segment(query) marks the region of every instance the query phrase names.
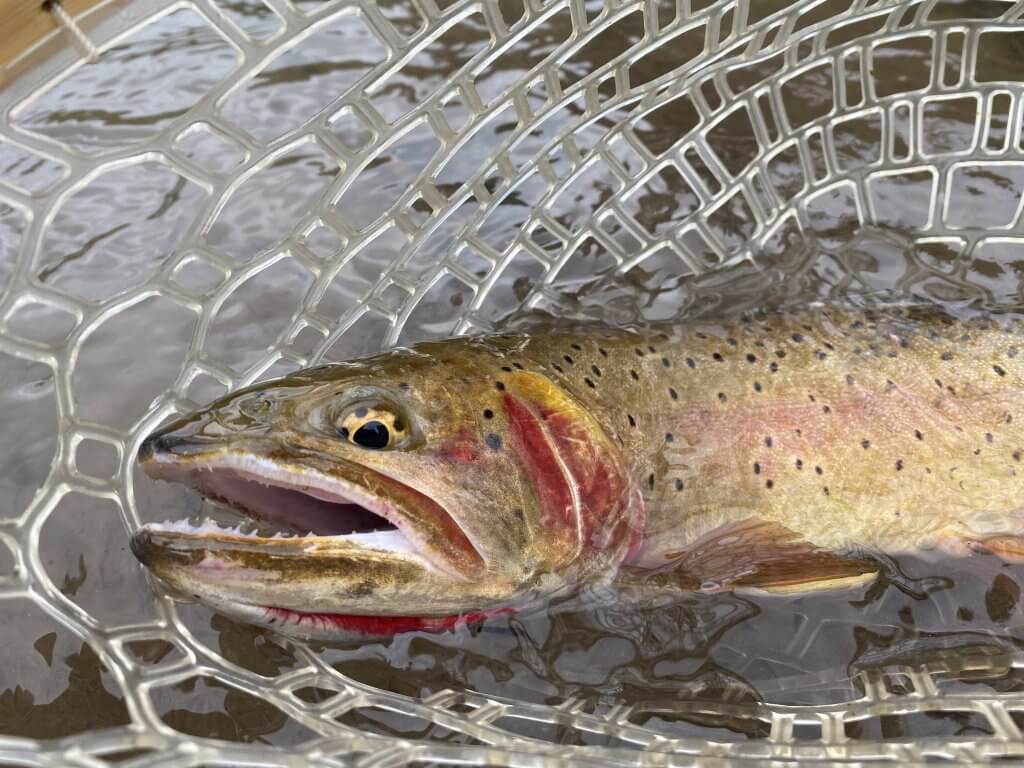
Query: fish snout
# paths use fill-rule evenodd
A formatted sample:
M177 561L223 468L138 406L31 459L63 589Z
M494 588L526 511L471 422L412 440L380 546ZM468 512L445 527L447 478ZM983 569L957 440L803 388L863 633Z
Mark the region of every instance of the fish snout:
M153 564L155 549L152 536L147 530L140 530L133 535L130 540L130 548L133 554L144 566L149 567Z
M146 463L168 454L182 456L195 452L202 447L202 442L189 435L178 434L174 432L159 431L147 437L140 446L137 454L138 462Z

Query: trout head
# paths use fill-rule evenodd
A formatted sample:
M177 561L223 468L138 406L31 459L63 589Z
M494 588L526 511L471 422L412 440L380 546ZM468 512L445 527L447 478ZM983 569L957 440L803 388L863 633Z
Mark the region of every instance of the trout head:
M146 525L133 537L132 550L164 583L229 615L306 636L346 634L384 635L411 629L434 630L512 610L613 573L640 535L642 509L615 444L581 404L544 375L515 363L515 342L507 339L449 340L352 362L314 368L238 391L155 432L142 443L138 461L150 477L186 483L208 499L228 505L247 520L239 527L181 521Z

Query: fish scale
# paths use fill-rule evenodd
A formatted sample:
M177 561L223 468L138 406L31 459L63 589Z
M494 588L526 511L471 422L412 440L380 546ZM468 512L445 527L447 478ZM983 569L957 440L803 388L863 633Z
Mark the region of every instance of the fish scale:
M1024 432L1021 410L1021 326L1018 320L983 317L965 323L936 308L896 308L865 312L833 308L753 318L735 323L705 323L587 338L571 335L536 337L520 353L585 404L618 437L646 506L645 547L641 557L655 563L661 553L682 548L719 527L748 518L768 520L796 531L816 546L839 550L856 545L912 551L927 537L954 528L970 534L973 520L1005 512L1005 527L1015 532L1021 524L1011 514L1022 506L1024 475L1020 474Z

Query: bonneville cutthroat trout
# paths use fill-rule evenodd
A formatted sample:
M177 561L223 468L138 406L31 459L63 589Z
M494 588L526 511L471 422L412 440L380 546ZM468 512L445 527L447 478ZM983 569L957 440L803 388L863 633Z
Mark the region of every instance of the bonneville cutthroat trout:
M823 308L790 314L758 315L725 325L699 322L638 330L599 328L451 339L303 371L236 392L152 434L141 446L138 459L150 476L189 483L205 496L229 504L255 522L233 528L185 521L146 525L133 538L133 551L163 582L228 614L308 636L350 632L377 635L416 629L436 630L523 607L593 581L617 579L691 590L757 589L786 592L860 585L878 572L872 553L931 551L965 557L980 549L1014 562L1024 554L1024 325L995 317L961 321L937 308L858 310Z

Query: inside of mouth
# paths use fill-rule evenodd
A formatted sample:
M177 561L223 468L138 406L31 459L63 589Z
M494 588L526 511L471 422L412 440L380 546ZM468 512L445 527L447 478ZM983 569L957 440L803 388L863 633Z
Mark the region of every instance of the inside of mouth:
M228 470L201 471L197 484L201 494L230 508L225 514L223 506L205 525L213 524L225 528L237 527L240 532L261 536L340 536L365 534L396 530L396 526L381 516L352 501L310 489L298 489L265 484Z

